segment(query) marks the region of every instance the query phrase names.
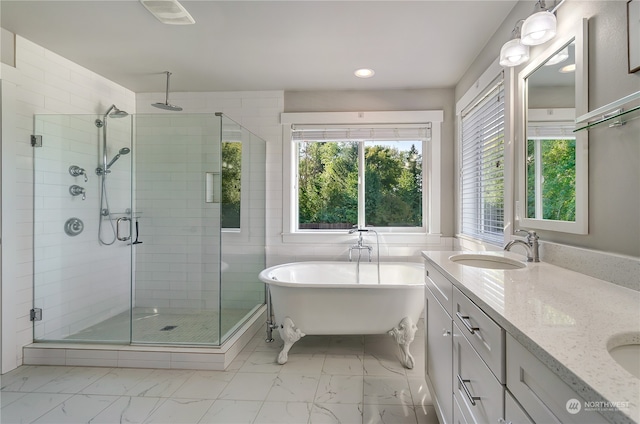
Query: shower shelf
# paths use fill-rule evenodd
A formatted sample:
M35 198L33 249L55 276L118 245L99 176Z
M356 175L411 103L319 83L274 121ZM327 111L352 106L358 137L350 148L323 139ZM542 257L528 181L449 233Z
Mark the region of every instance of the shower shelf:
M622 117L633 119L640 117L640 104L635 104L625 110L624 107L635 101L640 100L640 91L638 91L606 105L586 114L576 118L576 129L572 132L587 130L605 123L609 122L611 127L623 126L626 121L618 119Z
M137 219L141 218L142 212L137 212L132 216L132 212L116 212L110 214L110 218L113 220L117 220L117 219L125 217L133 219Z

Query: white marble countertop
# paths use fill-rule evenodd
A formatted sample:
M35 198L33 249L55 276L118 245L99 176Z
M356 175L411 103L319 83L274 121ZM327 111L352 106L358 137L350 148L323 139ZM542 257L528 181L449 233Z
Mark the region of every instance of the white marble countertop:
M451 255L475 252L426 251L422 255L433 264L457 287L587 401L629 402L617 411L599 412L612 422L640 423L640 380L621 367L608 353L608 347L634 342L640 344L640 292L546 263L527 263L526 268L513 270L493 270L461 265L449 260ZM482 252L482 254L503 256L526 262L526 257L510 252Z

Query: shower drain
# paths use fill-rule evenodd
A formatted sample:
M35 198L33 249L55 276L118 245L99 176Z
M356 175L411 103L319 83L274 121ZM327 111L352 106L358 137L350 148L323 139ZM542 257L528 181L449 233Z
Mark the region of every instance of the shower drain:
M160 329L160 331L170 331L176 328L178 326L174 325L168 325Z

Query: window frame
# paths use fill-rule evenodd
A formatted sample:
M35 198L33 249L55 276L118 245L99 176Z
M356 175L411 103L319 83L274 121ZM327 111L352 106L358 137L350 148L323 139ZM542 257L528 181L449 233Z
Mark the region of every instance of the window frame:
M396 125L414 124L418 126L431 123L431 141L423 141L423 227L418 228L390 227L375 228L384 235L386 243L401 242L405 244L421 243L440 243L441 177L441 127L443 120L443 110L427 111L348 112L281 113L281 122L283 129L283 228L282 239L284 243L316 243L320 241L334 242L336 235L348 234L343 230L297 230L297 162L298 158L297 145L292 139L292 125L309 125L364 126L371 125L392 127Z

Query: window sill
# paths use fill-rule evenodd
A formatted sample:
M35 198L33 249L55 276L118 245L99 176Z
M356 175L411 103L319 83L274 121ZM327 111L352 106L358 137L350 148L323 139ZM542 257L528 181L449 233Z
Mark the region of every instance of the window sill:
M355 234L350 234L346 231L329 231L320 233L304 233L300 232L296 233L282 233L282 243L311 244L324 244L347 243L351 241L356 242L359 235ZM389 245L401 245L405 246L410 245L437 245L441 244L441 234L418 233L402 233L378 232L379 242ZM369 234L364 237L371 240L375 239L375 234Z

